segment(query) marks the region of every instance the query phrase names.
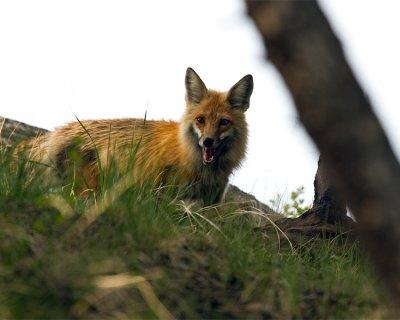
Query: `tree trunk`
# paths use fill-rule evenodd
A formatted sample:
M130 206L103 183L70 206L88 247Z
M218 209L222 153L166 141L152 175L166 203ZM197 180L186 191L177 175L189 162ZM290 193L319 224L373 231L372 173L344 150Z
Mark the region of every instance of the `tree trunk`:
M314 197L313 208L316 212L320 219L325 221L330 224L333 224L347 220L347 211L346 204L343 198L337 190L329 176L328 171L326 165L326 160L320 157L318 164L318 169L315 177L314 184Z
M292 96L299 113L300 118L322 155L326 172L335 187L349 206L359 223L359 233L363 243L395 302L400 300L400 167L390 147L388 140L373 111L370 102L357 82L344 56L341 46L324 15L315 1L247 1L248 12L260 32L270 60L281 74ZM337 206L341 207L341 200Z

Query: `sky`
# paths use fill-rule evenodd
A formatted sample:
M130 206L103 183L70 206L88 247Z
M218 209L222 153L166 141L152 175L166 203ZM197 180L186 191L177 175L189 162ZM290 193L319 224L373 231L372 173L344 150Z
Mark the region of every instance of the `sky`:
M285 199L292 190L304 185L306 202L311 202L313 195L313 181L317 165L318 153L299 122L291 98L278 73L265 59L265 52L256 29L245 13L243 2L238 0L171 1L71 0L16 0L8 1L0 0L0 115L49 129L74 121L75 115L81 119L143 117L147 110L147 119L166 119L179 120L184 111L184 77L187 66L194 68L209 88L227 90L244 75L251 73L254 78L254 90L247 116L250 132L247 156L241 167L233 175L230 181L266 203L280 193ZM400 50L399 40L400 20L397 16L400 8L398 0L324 0L320 4L342 42L346 54L359 80L368 94L398 156L400 158L400 131L396 127L400 116L399 96Z

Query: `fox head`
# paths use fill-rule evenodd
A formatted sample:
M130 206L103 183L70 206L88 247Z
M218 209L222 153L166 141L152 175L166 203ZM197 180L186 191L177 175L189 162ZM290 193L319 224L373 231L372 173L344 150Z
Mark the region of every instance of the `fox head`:
M227 157L231 152L230 156L235 158L234 150L238 151L237 156L244 154L245 145L247 140L247 126L244 113L248 109L251 95L253 90L253 79L251 75L247 75L241 79L226 92L220 92L213 90L207 88L204 83L198 75L193 69L188 68L186 72L185 84L186 86L186 112L183 121L185 133L190 136L190 142L197 151L198 156L201 157L203 165L208 166L218 161L219 158Z

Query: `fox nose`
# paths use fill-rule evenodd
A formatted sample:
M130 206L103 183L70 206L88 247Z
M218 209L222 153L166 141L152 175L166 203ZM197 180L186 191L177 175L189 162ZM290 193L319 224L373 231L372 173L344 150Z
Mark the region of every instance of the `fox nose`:
M206 138L203 142L204 147L210 148L211 147L212 147L214 143L214 139L210 138Z

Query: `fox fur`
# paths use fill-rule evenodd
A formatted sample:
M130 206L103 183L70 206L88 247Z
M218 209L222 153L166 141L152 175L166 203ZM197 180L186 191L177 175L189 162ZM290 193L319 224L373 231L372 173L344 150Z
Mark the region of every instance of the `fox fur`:
M29 142L24 146L30 148L31 157L36 161L48 164L56 168L58 172L66 172L73 164L78 171L76 175L84 179L87 188L98 188L99 171L98 160L104 168L108 166L112 157L121 172L129 171L135 181L142 183L149 179L157 179L161 185L175 184L184 190L184 198L200 201L205 205L215 204L220 201L228 182L229 177L233 170L239 166L245 155L248 133L245 112L249 106L250 97L253 89L253 80L251 75L245 76L227 92L223 92L207 89L203 82L193 69L188 67L185 80L186 90L186 110L180 122L170 121L151 121L140 119L89 120L70 123ZM137 147L133 168L128 168L132 149ZM71 152L78 152L80 160L78 166L71 157Z

